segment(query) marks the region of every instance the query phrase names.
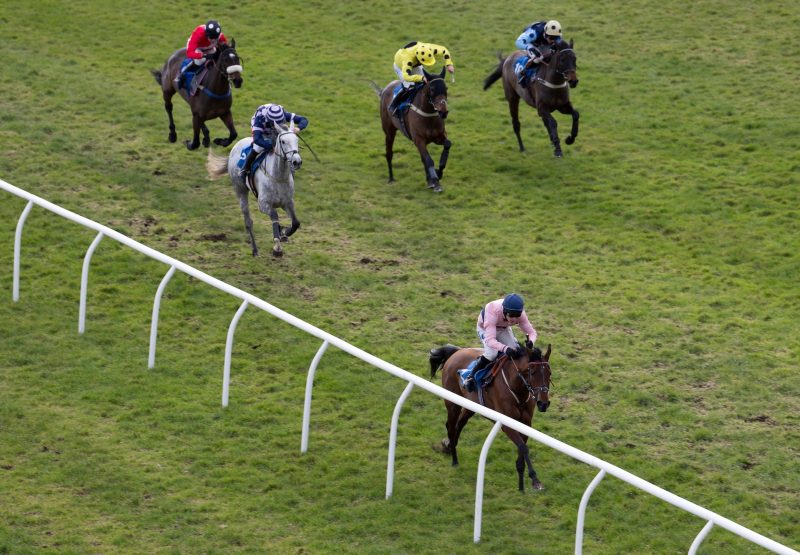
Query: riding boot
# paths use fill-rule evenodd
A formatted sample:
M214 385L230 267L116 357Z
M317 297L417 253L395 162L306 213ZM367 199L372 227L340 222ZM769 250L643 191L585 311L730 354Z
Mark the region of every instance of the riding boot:
M475 376L477 375L478 371L482 370L493 362L487 358L483 355L481 355L472 371L470 375L464 382L465 388L469 391L474 391L476 384Z
M398 108L405 100L408 94L408 88L403 87L392 100L389 106L389 111L390 115L395 115Z
M240 175L244 180L246 184L250 173L252 164L258 154L255 149L256 148L251 148L244 163L242 170L240 171Z

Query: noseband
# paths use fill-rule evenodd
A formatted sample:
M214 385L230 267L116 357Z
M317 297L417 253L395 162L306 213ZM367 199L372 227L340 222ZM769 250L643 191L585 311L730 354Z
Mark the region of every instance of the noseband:
M557 65L556 70L557 74L560 74L565 81L559 84L555 84L548 81L543 78L539 77L536 78L536 81L541 83L549 88L555 89L564 88L568 86L566 73L571 70L567 69L560 71ZM564 49L556 51L554 55L554 58L558 57L561 53L574 50L571 48L564 48Z
M299 149L295 149L287 151L284 148L283 142L281 140L282 136L287 134L294 133L291 131L283 131L278 134L275 141L276 143L273 152L280 158L287 161L290 156L296 153L299 153Z
M522 405L532 398L537 402L541 393L549 393L549 380L545 380L544 368L546 367L549 371L549 361L529 361L527 369L528 371L528 379L526 380L522 372L517 366L515 361L511 359L518 376L528 391L528 396L524 401L520 401L509 384L505 377L505 373L503 373L503 377L506 384L517 402L518 405ZM535 373L536 368L542 372L542 377L543 385L535 387L531 386L532 376L532 369Z
M431 105L436 110L433 97L433 88L430 84L436 81L444 81L444 78L438 77L428 81L428 92L427 97L428 101ZM435 117L440 115L439 111L429 112L425 112L412 104L410 105L410 109L416 113L424 117ZM447 100L446 98L443 100L444 108L443 112L447 113Z

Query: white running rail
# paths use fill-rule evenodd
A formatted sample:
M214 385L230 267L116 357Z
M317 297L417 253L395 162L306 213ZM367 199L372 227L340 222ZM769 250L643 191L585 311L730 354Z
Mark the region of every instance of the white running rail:
M248 293L219 280L195 268L129 238L111 229L0 180L0 188L28 201L19 218L15 234L12 295L14 303L19 300L20 261L22 232L25 221L35 205L98 232L85 254L82 274L78 329L80 334L84 334L88 283L88 272L93 252L103 237L108 237L169 266L155 296L152 315L148 367L154 368L159 307L162 294L175 271L179 270L243 301L230 323L226 342L223 381L222 406L228 406L231 355L234 332L241 316L249 305L265 311L323 341L312 362L307 376L300 452L305 453L308 447L311 395L316 367L330 344L373 366L408 382L394 409L390 431L389 456L387 468L386 498L391 497L393 490L395 445L401 408L415 386L477 413L496 422L485 441L480 457L476 487L475 517L473 539L475 543L480 542L484 474L486 455L502 424L575 459L597 468L599 472L586 489L579 506L576 528L575 553L581 555L585 513L590 496L601 481L608 474L702 519L705 523L689 548L688 555L693 555L714 526L718 526L773 552L785 555L800 555L797 551L757 533L713 512L669 492L618 467L562 442L508 417L455 394L420 377L372 355Z

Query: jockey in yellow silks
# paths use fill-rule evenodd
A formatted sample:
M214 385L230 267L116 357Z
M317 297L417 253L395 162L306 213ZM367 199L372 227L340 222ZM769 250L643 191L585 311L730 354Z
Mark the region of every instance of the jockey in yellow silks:
M408 95L408 91L416 84L424 81L423 66L430 66L441 60L449 73L454 74L454 67L451 54L446 47L431 43L424 43L415 41L406 45L397 51L394 57L394 69L403 86L401 90L395 97L389 107L389 110L392 114Z

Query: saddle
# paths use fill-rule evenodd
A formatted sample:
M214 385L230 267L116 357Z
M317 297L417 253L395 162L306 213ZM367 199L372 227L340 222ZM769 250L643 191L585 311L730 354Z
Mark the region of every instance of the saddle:
M179 91L182 88L187 91L188 96L192 97L200 90L200 86L204 81L209 69L205 66L198 71L194 71L191 69L184 70L183 68L194 62L188 58L184 60L181 66L181 71L175 80L176 87Z
M535 64L530 67L526 67L531 58L527 55L524 55L517 58L514 63L514 70L519 82L520 86L527 87L535 79L539 66Z
M494 362L489 366L482 369L474 376L474 380L479 390L488 388L491 384L508 356L503 354L496 358ZM475 359L465 369L458 370L462 386L464 381L472 375L473 370L479 359Z
M405 117L418 91L421 90L424 84L420 84L409 89L407 95L399 105L397 105L394 115L399 119L399 127L401 131L407 138L411 139L410 134L408 133L405 121ZM402 84L398 84L393 91L393 97L392 102L394 102L396 98L403 90Z
M254 160L250 167L250 170L246 180L246 184L253 194L256 199L258 198L258 193L255 186L254 177L257 169L267 156L268 152L265 150L260 153ZM239 160L236 162L237 169L242 170L246 160L253 148L253 144L251 143L242 149Z

